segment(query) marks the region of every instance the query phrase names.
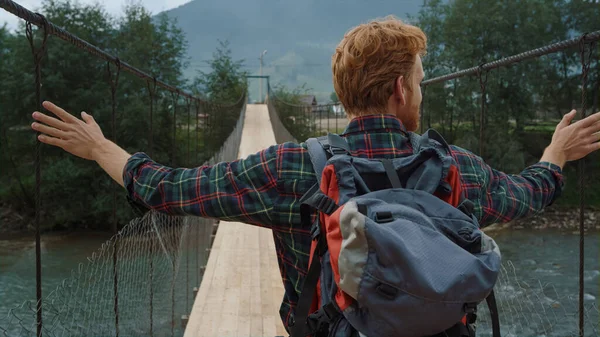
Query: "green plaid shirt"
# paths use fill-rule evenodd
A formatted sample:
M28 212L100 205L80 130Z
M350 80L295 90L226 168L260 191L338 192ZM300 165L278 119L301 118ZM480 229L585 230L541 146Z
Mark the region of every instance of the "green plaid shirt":
M174 215L192 215L246 223L273 229L276 250L285 292L280 311L281 318L286 326L297 302L303 279L307 272L311 240L310 229L301 225L299 199L317 181L305 144L288 143L271 146L257 153L235 161L194 168L170 168L156 163L143 153L136 153L128 161L123 173L124 181L128 196L136 202L158 211ZM464 149L452 145L453 156L459 166L463 188L467 196L475 205L475 213L482 226L511 220L536 213L553 202L560 193L563 185L562 172L558 166L545 162L540 162L526 168L518 175L509 175L493 169L479 157ZM394 158L404 156L412 152L406 130L400 120L390 115L376 115L356 118L351 121L343 134L355 156L374 158Z

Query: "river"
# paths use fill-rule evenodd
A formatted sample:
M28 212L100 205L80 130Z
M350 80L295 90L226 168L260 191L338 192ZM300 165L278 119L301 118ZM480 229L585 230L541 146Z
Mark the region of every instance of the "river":
M577 324L578 267L579 259L579 236L575 233L556 230L515 230L490 233L500 246L506 269L496 289L501 320L503 336L568 336L575 333ZM35 299L35 248L32 238L0 240L0 335L15 336L7 331L17 324L15 319L6 318L10 308L16 308L28 299ZM43 236L42 249L43 295L47 295L71 275L71 271L80 263L87 263L86 259L109 238L106 234L78 234ZM598 304L600 275L598 241L598 236L595 232L587 235L585 243L585 278L586 336L598 335ZM155 320L154 336L171 336L170 317ZM489 319L484 309L479 315L481 320L478 336L488 336ZM140 320L136 315L126 316L124 312L119 324L125 327L129 320ZM181 335L180 315L176 315L175 335ZM178 295L178 306L185 302L185 295ZM25 318L33 323L35 315ZM107 286L112 284L109 278Z

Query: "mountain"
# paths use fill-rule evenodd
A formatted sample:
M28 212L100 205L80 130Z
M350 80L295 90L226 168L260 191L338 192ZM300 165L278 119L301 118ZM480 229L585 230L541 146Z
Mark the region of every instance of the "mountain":
M246 67L250 74L258 75L260 66L259 57L263 50L267 50L264 60L263 74L271 76L271 85L282 84L291 89L305 84L317 98L319 102L327 102L333 89L331 77L331 57L336 46L350 28L366 21L391 14L403 19L407 19L407 14L416 16L422 4L422 0L313 0L291 1L263 0L218 0L210 1L195 0L163 13L177 20L179 27L186 33L189 46L190 68L187 72L191 78L199 70L208 71L205 61L211 59L220 39L229 41L233 59L244 59ZM258 80L251 84L251 99L258 99Z

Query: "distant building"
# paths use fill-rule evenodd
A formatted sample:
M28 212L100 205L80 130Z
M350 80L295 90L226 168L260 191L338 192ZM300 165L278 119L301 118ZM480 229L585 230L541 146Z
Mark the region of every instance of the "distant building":
M337 115L344 115L345 113L345 112L344 108L342 104L337 104L332 106L334 114Z
M314 113L316 112L317 104L316 96L312 95L303 95L299 97L300 103L301 105L305 105L307 106L304 110L305 113Z
M302 95L301 97L300 95L300 100L301 104L314 106L317 105L316 95Z

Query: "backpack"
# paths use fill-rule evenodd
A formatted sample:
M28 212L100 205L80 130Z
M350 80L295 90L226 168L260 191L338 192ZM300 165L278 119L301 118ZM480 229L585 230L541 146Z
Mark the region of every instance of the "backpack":
M478 222L472 213L474 205L462 196L459 172L448 145L439 133L430 129L423 135L408 133L413 150L410 156L392 159L369 159L352 156L344 137L334 134L306 140L308 151L319 182L300 198L302 224L311 229L312 239L309 267L295 312L287 324L291 337L359 337L374 337L475 336L476 308L485 299L492 317L493 337L500 337L499 322L493 290L501 268L501 254L495 241L480 230ZM311 219L315 209L319 211L315 220Z

